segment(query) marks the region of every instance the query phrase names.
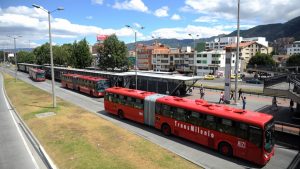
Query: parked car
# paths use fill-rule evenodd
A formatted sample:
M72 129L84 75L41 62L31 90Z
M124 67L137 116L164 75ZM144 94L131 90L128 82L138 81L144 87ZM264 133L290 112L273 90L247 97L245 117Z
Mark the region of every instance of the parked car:
M258 84L262 84L262 81L261 81L257 79L249 79L251 80L246 80L246 83Z
M205 75L204 78L204 80L214 80L215 78L215 76L213 75Z

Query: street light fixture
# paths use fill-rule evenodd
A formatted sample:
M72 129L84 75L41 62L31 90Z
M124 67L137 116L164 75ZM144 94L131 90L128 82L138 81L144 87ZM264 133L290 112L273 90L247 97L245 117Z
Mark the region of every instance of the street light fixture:
M138 68L137 63L137 46L136 42L137 36L137 32L133 27L129 25L125 25L126 27L131 29L134 33L135 37L135 77L136 75L135 80L136 82L135 85L137 91L137 66ZM141 26L140 25L139 29L145 29L145 27Z
M187 34L192 37L194 42L194 55L193 59L194 57L193 61L194 67L192 76L194 76L196 69L196 62L195 64L196 58L196 53L197 55L195 40L194 36L190 33L191 34ZM199 37L198 33L196 36L197 37Z
M16 39L21 37L23 37L19 35L15 36L8 35L8 37L15 39L14 40L14 51L15 65L15 81L17 81L17 58L16 43Z
M56 106L56 102L55 87L54 75L53 58L52 46L51 29L51 24L50 17L51 13L56 12L54 11L64 10L64 8L63 7L59 7L56 9L52 11L49 11L44 8L43 7L39 5L33 4L32 6L36 8L41 9L47 13L48 15L49 34L50 53L51 67L51 74L52 88L52 92L53 108L57 107Z

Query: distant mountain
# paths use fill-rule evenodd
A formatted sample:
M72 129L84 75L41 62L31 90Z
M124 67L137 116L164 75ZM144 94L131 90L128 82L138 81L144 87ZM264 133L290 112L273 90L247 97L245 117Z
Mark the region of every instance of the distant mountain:
M181 40L177 39L173 38L175 39L158 39L157 41L162 44L166 44L168 46L173 48L177 47L192 46L193 48L194 43L193 39L183 39ZM211 38L206 38L196 39L196 43L203 42L205 42L213 40L216 37L209 37ZM154 40L150 40L146 41L138 41L137 44L143 44L150 45L154 43L156 41ZM134 50L134 43L129 43L127 44L126 44L129 50Z
M268 41L272 41L275 40L279 38L286 37L294 37L296 41L297 40L300 40L300 16L299 16L285 23L270 24L266 25L261 25L251 28L247 30L241 30L240 32L240 36L247 38L250 37L266 37L267 42ZM236 31L235 31L225 36L236 36Z
M299 16L285 23L269 24L265 25L261 25L251 28L247 30L241 30L239 35L245 38L252 37L266 37L266 40L270 42L283 37L294 37L296 41L297 40L300 40L300 16ZM175 47L192 46L193 48L193 39L185 39L181 40L175 39L159 39L158 41L163 44L165 44L171 47ZM233 32L227 35L221 35L208 38L204 38L198 39L197 38L196 43L202 42L206 42L214 40L217 37L227 36L226 37L232 36L236 36L236 31L233 31ZM154 43L154 40L149 40L147 41L139 41L136 43L140 43L150 45ZM128 49L130 50L134 49L134 43L131 43L127 44Z

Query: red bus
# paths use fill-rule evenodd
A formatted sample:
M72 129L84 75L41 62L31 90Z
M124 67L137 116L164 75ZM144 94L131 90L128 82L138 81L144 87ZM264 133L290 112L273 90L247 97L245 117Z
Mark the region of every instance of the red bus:
M29 71L29 75L32 80L37 81L45 81L45 71L40 69L32 68L30 68Z
M87 76L76 74L62 74L61 78L61 82L62 86L63 87L79 91L80 92L88 94L91 96L98 97L104 96L105 89L109 87L108 79L103 78L99 77Z
M261 113L238 109L229 107L225 105L212 104L200 99L194 100L158 94L150 92L117 87L106 89L104 100L105 111L117 115L121 118L125 118L154 127L160 130L166 135L172 134L195 142L219 151L222 154L228 156L235 156L252 162L261 165L265 165L274 154L274 123L273 116Z

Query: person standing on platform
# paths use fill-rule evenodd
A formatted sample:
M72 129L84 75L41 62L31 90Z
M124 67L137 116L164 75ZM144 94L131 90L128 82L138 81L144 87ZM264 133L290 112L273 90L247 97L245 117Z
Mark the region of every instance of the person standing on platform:
M239 93L238 100L240 100L240 98L242 95L242 89L240 88L238 92Z
M246 102L246 97L244 97L242 96L243 109L244 110L245 110Z
M200 90L200 98L203 99L204 99L204 95L205 95L203 86L202 85L201 83Z
M294 112L293 105L294 107L294 102L291 98L290 103L290 112Z
M224 102L224 95L223 90L220 95L219 104L222 102L223 104Z
M234 95L234 93L235 92L231 91L231 95L230 100L233 99Z

